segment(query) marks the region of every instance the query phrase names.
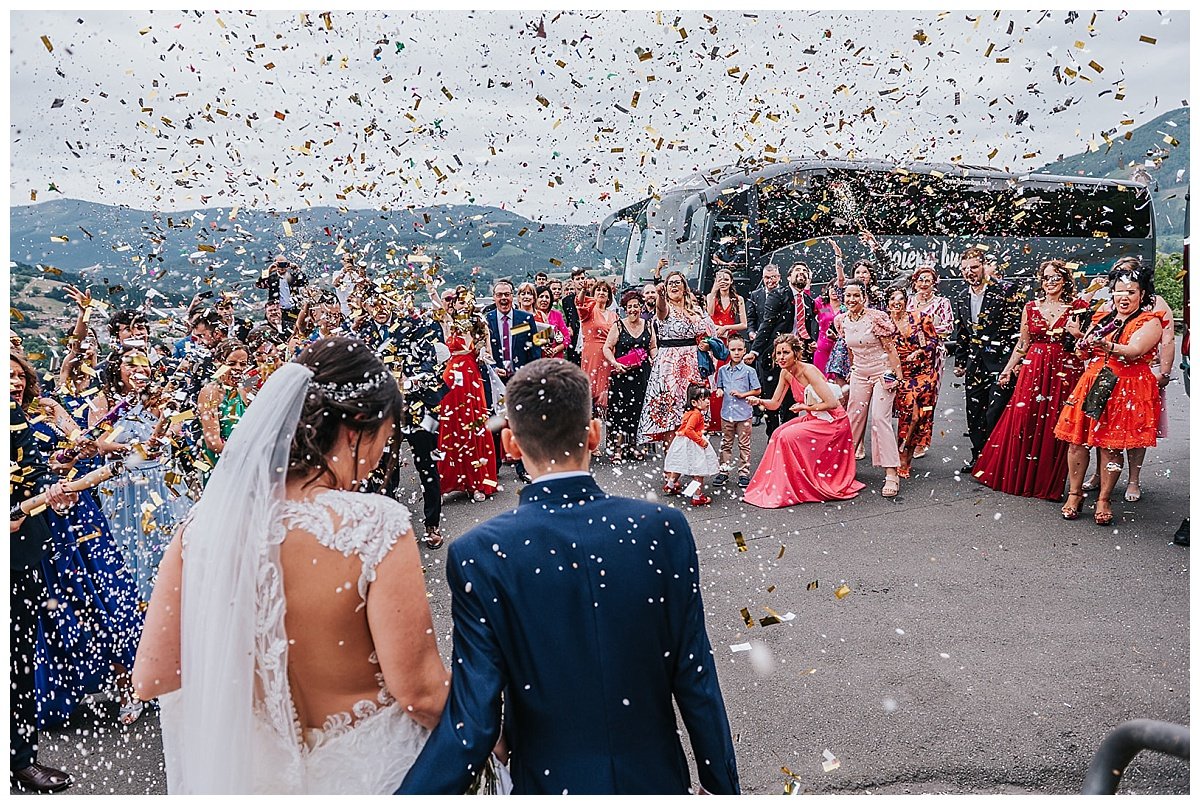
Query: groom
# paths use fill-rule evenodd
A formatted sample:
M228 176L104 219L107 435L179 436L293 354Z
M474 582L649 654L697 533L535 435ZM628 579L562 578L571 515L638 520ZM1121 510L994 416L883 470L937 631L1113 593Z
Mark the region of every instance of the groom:
M592 419L588 377L570 361L541 359L517 371L506 388L508 423L502 438L509 453L523 458L534 480L522 490L520 506L475 528L451 544L446 573L453 598L454 641L451 690L443 715L397 793L462 794L497 742L503 724L515 794L687 794L691 777L677 729L674 706L683 717L704 789L715 794L739 794L734 750L703 615L697 554L690 530L681 512L648 502L607 496L588 472L591 451L600 444L600 423Z

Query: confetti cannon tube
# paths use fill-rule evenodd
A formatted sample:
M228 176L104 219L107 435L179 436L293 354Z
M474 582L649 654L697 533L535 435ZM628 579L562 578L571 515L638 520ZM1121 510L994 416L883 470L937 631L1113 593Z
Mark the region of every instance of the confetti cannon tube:
M92 471L81 477L64 482L64 489L69 492L81 492L95 487L108 480L119 475L124 469L124 462L113 462ZM47 509L47 494L43 492L13 506L10 510L10 520L16 520L22 517L39 515Z
M123 398L106 413L103 418L93 426L80 433L76 439L77 443L95 438L117 421L129 407L131 403L129 398ZM58 452L52 457L55 462L63 464L67 463L79 455L81 447L77 444L66 447Z

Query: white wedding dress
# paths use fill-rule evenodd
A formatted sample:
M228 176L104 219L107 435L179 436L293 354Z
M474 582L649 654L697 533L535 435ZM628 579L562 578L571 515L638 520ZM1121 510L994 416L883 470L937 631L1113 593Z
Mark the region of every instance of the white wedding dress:
M302 729L292 697L288 671L287 608L279 552L287 532L309 532L324 547L362 560L357 590L364 619L367 595L377 567L410 525L410 515L403 505L383 496L328 490L305 502L286 500L282 494L288 448L311 372L291 363L274 374L245 414L184 530L181 629L181 689L160 697L162 732L169 793L342 794L391 794L399 785L426 742L428 731L414 722L391 697L379 670L377 695L356 703L350 711L329 716L321 729ZM372 651L362 662L379 665Z
M282 501L277 505L267 551L276 557L261 562L257 587L255 663L257 677L254 704L254 768L250 794L391 794L396 790L424 745L429 731L414 722L399 706L388 691L381 671L374 674L380 687L375 698L358 701L350 711L327 716L321 729L302 728L293 705L287 670L288 640L284 625L286 607L277 550L290 528L310 532L322 546L360 558L363 567L356 587L364 608L375 570L401 534L410 528L410 514L404 506L384 496L329 490L308 502ZM186 781L173 779L173 754L168 747L169 736L187 725L172 723L174 693L161 699L169 794L187 790ZM379 665L373 652L363 661ZM334 531L334 517L343 525Z

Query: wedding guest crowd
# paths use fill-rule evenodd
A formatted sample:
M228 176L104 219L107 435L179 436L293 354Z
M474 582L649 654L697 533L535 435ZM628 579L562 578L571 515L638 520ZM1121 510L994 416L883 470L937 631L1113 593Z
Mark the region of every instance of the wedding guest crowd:
M1152 270L1131 257L1116 262L1106 280L1108 298L1096 306L1066 262L1052 258L1040 266L1033 300L987 269L988 253L973 246L959 256L964 292L954 302L939 294L939 270L923 262L900 284L880 287L894 272L873 236L863 234L876 259L857 261L847 277L834 244L834 279L815 289L806 263L764 268L762 285L741 296L729 268L719 269L707 297L698 296L685 274L661 261L653 283L622 290L582 269L558 279L539 273L532 282L494 281L486 308L471 287L438 288L421 259L403 276L372 271L348 253L328 287L287 256L274 256L254 287L194 297L179 327L135 309L109 311L86 290L66 286L75 317L53 372L39 372L14 340L9 376L13 415L40 452L20 456L48 480L81 478L102 467L119 469L114 478L72 497L55 488L56 508L26 521L46 546L26 556L20 595L38 639L19 649L34 658L27 699L14 713L23 736L62 724L93 694L113 693L120 724L136 722L143 708L131 695L128 675L163 555L267 377L320 340L351 335L367 346L392 373L405 398L384 460L365 487L393 497L409 496L408 474L420 482L423 548L441 548L444 501L482 501L503 491L502 467L529 481L521 455L510 455L498 434L506 413L506 386L518 371L541 358L578 363L588 380L592 414L604 424L591 455L622 463L662 457L662 493L702 507L734 477L743 501L763 509L853 498L864 490L856 462L867 459L884 474L880 496L894 500L932 445L949 340L954 337L954 373L964 380L971 477L1001 492L1062 502L1062 517L1076 520L1092 487L1098 491L1093 520L1113 523L1112 495L1126 462L1130 469L1125 501L1138 500L1144 452L1165 435L1164 394L1175 362L1171 310L1154 290ZM28 786L49 791L67 778L34 770ZM752 429L765 420L768 440L761 457L752 453ZM1086 479L1092 450L1098 451L1096 481Z

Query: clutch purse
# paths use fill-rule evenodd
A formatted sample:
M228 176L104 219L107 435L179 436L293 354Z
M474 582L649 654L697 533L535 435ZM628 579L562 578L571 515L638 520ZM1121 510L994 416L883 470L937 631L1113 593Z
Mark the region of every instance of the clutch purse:
M639 366L645 361L648 356L647 351L639 347L633 349L616 359L619 364L628 367L634 367Z
M1115 374L1108 366L1104 366L1097 375L1085 398L1082 407L1083 412L1092 419L1099 419L1103 414L1117 382L1117 378Z

